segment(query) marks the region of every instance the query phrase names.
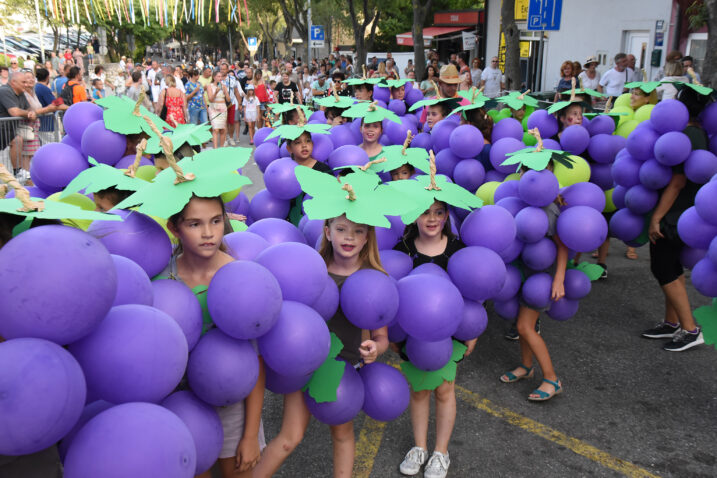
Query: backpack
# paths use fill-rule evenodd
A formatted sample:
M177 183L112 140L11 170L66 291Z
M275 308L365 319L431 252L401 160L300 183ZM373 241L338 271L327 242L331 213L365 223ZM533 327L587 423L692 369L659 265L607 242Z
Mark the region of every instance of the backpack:
M73 106L74 92L74 86L82 86L75 82L71 85L69 80L63 86L62 90L60 94L60 97L63 101L65 105L69 106Z

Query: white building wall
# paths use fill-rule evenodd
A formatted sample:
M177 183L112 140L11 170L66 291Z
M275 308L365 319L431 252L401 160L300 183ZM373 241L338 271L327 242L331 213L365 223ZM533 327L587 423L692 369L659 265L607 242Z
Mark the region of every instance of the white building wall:
M653 49L662 49L661 64L670 48L669 34L672 6L672 0L563 0L560 30L546 32L542 80L543 90L555 89L559 80L559 69L563 61L568 60L583 62L588 56L602 54L608 58L606 64L602 64L597 68L601 73L613 67L613 56L627 49L626 40L628 31L645 31L650 33L646 52L645 69L650 80L659 68L649 66ZM501 0L487 0L488 8L487 31L487 59L498 54L500 29L500 12ZM654 47L657 20L664 21L664 38L662 47ZM520 30L527 29L524 22Z

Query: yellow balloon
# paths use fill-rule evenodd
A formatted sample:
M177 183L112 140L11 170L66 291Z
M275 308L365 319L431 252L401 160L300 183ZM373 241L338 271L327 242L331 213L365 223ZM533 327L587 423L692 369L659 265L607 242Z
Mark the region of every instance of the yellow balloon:
M149 216L154 220L164 229L173 245L177 245L179 242L177 238L171 233L167 227L167 220L156 216Z
M620 106L612 109L611 112L614 113L625 113L624 115L620 115L619 118L618 126L626 122L634 119L634 111L628 106Z
M504 182L511 180L519 180L520 178L520 173L513 173L509 175L504 179Z
M502 183L498 181L491 181L485 183L478 188L476 195L484 201L484 205L494 205L494 196L496 188Z
M614 134L627 138L632 131L636 128L639 123L640 122L634 119L623 123L619 124Z
M83 194L75 193L69 195L64 198L60 199L61 192L57 192L47 197L46 199L51 201L64 203L74 205L88 211L94 211L96 208L95 202ZM92 222L91 220L83 219L85 220L77 219L62 219L61 221L64 225L80 229L86 231Z
M240 192L241 188L238 188L238 189L231 191L226 192L220 195L222 200L225 204L233 200L237 197ZM238 171L234 171L232 172L239 175Z
M629 93L625 93L621 95L614 101L613 106L614 108L623 106L630 107L630 100L631 94Z
M139 167L136 172L136 177L144 180L149 182L152 181L158 172L157 168L152 165L145 165Z
M554 161L554 173L559 182L560 187L566 187L577 183L589 181L591 172L590 166L586 160L581 157L574 155L570 155L570 157L574 162L572 168L568 168L556 161Z
M651 104L647 104L637 109L634 114L634 119L639 122L642 122L650 119L652 109L656 106Z
M606 205L603 212L608 213L613 212L617 209L613 201L612 195L613 197L614 188L604 191L604 192L606 200Z

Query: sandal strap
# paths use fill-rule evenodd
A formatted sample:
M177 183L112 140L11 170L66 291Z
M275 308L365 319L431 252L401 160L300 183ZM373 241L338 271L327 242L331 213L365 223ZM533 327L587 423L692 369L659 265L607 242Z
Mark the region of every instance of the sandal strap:
M532 371L534 367L526 367L525 365L521 364L519 364L518 367L524 369L528 374Z
M545 399L550 397L552 395L549 393L539 389L535 389L532 393L532 394L537 395L542 399Z
M559 383L559 381L554 381L547 379L544 378L543 381L544 382L548 383L554 387L554 389L556 392L561 389L561 387Z

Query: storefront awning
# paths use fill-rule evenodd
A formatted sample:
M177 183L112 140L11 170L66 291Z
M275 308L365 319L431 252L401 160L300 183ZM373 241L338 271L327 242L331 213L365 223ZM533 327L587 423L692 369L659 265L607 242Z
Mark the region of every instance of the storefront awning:
M430 42L436 37L459 31L467 30L472 27L462 26L456 26L454 27L427 27L423 29L424 46L430 46ZM413 46L412 31L396 35L397 44L404 46Z

